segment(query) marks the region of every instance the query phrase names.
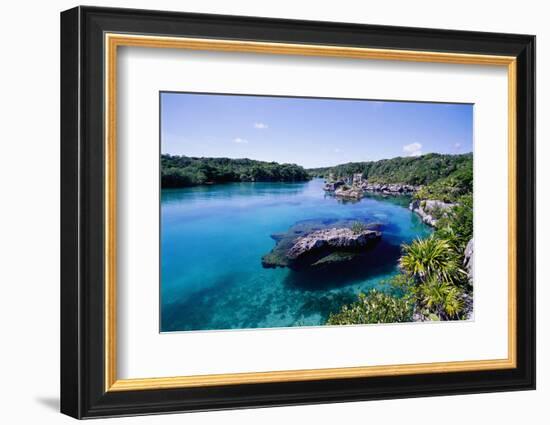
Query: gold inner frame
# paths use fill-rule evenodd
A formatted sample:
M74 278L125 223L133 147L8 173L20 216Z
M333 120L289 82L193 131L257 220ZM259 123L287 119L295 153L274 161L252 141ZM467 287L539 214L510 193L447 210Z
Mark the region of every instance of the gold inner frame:
M491 370L515 368L517 363L516 350L516 250L516 94L516 58L512 56L502 56L382 49L243 41L151 36L107 33L105 37L105 189L105 377L105 391L119 391L226 385L364 377ZM116 270L117 260L116 226L117 196L116 166L117 80L117 49L121 46L239 52L270 54L313 56L402 61L501 66L507 67L508 81L508 357L504 359L354 367L203 375L122 379L117 378Z

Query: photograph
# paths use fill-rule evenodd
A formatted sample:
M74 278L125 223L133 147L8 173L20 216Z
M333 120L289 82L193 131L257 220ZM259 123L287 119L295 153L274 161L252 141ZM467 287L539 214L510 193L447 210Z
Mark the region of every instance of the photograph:
M474 320L473 154L473 104L406 101L160 91L160 332L223 330L316 326L365 325Z
M499 10L498 22L490 18L492 12L463 7L432 17L405 7L391 7L383 14L337 4L328 12L277 2L279 9L258 17L258 8L188 6L183 11L96 6L66 7L54 23L50 12L33 13L53 28L49 32L33 21L46 42L30 55L10 55L24 60L14 81L42 87L32 101L51 105L58 87L60 108L43 108L29 121L29 104L18 83L13 85L14 109L24 112L7 139L17 141L29 130L35 145L15 143L8 175L24 177L21 183L6 185L29 203L14 202L16 213L27 221L15 226L10 250L24 255L7 288L30 288L18 283L30 269L38 293L26 310L39 312L40 320L27 320L17 302L8 303L9 316L26 320L6 328L21 342L21 329L40 329L16 355L55 343L45 358L16 367L10 388L28 387L37 393L34 414L25 395L12 402L14 416L23 413L42 418L55 402L61 414L80 419L168 414L158 421L180 421L176 413L198 412L198 417L258 423L258 416L292 407L291 415L276 414L270 422L294 421L302 408L308 421L318 412L331 424L343 417L365 417L351 402L369 402L367 417L387 422L387 405L397 406L398 423L425 415L427 402L437 406L433 417L463 424L474 410L492 422L496 411L505 422L536 422L547 394L537 389L537 278L536 165L536 52L536 47L548 26L532 7ZM30 221L20 213L46 204L44 196L53 202L51 227L43 216ZM51 233L29 269L29 249L40 231L28 231L29 224ZM54 85L24 74L58 55L58 67L43 67ZM49 268L58 272L60 290L51 290L39 275ZM60 148L45 143L48 126L60 135ZM31 161L30 172L21 173L21 157ZM50 244L57 236L60 247L57 261ZM36 385L19 376L26 366ZM5 299L26 300L30 297L14 293ZM22 228L34 240L22 242ZM239 413L219 412L234 409L255 409ZM437 404L420 398L438 396Z

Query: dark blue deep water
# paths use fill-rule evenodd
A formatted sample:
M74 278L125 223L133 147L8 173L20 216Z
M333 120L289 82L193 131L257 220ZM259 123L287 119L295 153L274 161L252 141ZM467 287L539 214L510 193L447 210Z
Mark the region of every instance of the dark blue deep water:
M432 231L407 209L409 199L405 197L392 197L368 196L357 202L343 202L325 194L322 189L323 180L317 179L304 183L235 183L180 189L162 190L161 198L161 331L233 329L320 325L324 323L330 312L336 312L344 304L354 301L358 292L382 286L385 280L396 273L401 244L427 235ZM382 223L383 238L363 262L315 271L310 270L266 269L262 267L261 257L272 249L276 243L270 235L287 231L289 227L303 220L320 220L328 223L339 218Z

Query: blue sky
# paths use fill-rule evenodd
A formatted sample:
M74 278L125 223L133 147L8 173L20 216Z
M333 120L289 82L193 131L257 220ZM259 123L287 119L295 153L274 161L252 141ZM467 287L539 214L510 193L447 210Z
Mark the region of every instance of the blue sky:
M174 93L162 92L161 97L161 153L201 157L215 157L246 158L283 163L295 163L308 168L334 165L354 161L369 161L400 156L413 156L432 152L453 154L473 151L473 106L468 104L454 104L328 99Z

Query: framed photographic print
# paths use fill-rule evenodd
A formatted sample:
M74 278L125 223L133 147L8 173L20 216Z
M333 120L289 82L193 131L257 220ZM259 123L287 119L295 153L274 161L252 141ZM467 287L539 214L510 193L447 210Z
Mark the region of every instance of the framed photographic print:
M61 161L62 165L61 412L79 418L530 389L535 388L535 233L534 36L86 7L78 7L61 13Z

